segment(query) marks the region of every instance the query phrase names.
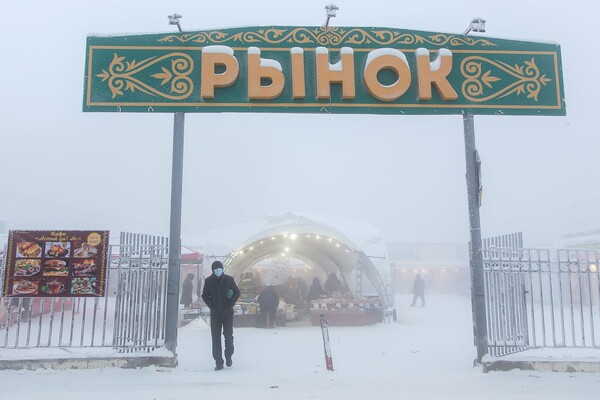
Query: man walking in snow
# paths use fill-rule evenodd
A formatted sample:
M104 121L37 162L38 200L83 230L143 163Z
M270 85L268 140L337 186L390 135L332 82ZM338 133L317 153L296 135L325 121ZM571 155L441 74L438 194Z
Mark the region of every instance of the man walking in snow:
M219 261L212 262L212 269L213 273L205 279L202 295L202 299L210 309L210 317L213 357L216 363L215 370L222 370L224 365L221 338L221 333L224 337L225 345L225 362L228 367L232 367L232 356L234 352L233 337L233 318L234 312L233 307L241 294L233 278L223 273L223 264Z
M425 305L425 300L424 296L425 286L424 280L422 279L420 274L417 274L413 285L413 300L411 306L412 307L414 307L418 298L420 298L421 302L421 306L424 307Z
M264 321L264 327L274 328L275 320L279 303L279 297L277 292L273 286L269 285L262 291L258 297L258 301L260 306L260 315L261 321ZM262 322L260 325L263 326Z

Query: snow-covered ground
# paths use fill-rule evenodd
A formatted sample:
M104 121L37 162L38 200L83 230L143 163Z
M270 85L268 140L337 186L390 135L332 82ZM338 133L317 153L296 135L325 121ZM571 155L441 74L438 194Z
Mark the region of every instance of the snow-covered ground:
M335 371L326 371L320 328L299 324L272 330L238 327L234 332L236 348L233 367L218 372L213 370L209 330L200 319L179 331L179 367L175 369L153 367L135 370L109 368L98 370L76 370L0 371L0 391L4 400L49 398L94 400L181 399L367 399L375 397L383 399L542 399L597 399L600 392L600 374L520 371L482 373L480 368L472 368L475 351L472 340L469 298L454 296L429 296L426 308L408 308L409 296L399 296L397 305L399 320L396 324L361 327L329 327Z

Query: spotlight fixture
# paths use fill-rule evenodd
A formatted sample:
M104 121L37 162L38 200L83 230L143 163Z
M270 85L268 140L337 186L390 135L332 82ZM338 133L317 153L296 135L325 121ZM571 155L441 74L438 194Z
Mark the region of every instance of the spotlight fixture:
M471 31L475 32L479 32L482 33L486 31L485 26L486 20L485 20L481 18L473 18L469 26L462 35L468 35Z
M325 7L327 19L324 25L325 28L328 28L329 22L331 17L336 17L336 11L339 10L339 7L334 4L330 4L326 6Z
M182 32L182 29L180 24L180 20L182 17L182 15L178 14L174 13L176 14L170 15L168 16L169 20L169 25L175 25L177 26L180 33Z

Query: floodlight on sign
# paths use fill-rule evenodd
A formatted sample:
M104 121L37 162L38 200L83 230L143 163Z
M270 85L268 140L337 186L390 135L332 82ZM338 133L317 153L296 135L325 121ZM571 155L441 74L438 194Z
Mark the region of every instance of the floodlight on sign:
M478 17L479 18L473 18L469 26L462 35L466 35L472 31L482 33L486 31L485 26L486 20L482 18Z
M339 10L339 7L334 4L330 4L325 6L326 14L327 18L325 23L323 27L328 28L329 22L331 17L336 17L336 11Z
M327 17L335 17L336 15L336 11L339 10L339 6L338 8L335 4L330 4L325 7L327 13Z
M182 32L182 29L180 25L180 21L179 21L182 17L182 15L178 14L174 13L176 14L170 15L168 17L169 21L169 25L176 25L178 28L179 32Z

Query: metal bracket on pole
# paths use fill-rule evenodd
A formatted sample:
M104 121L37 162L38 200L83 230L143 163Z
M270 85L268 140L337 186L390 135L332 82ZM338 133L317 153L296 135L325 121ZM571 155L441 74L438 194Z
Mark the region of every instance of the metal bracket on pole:
M485 294L482 249L481 228L480 223L479 204L478 159L475 142L474 119L473 113L469 112L463 115L466 167L466 178L468 202L470 237L470 260L471 294L473 317L473 324L475 343L477 350L477 357L476 362L480 363L484 355L488 353L487 323L485 303Z
M169 261L167 288L166 321L165 334L165 347L176 355L178 325L179 303L180 267L181 239L181 217L182 195L183 165L184 143L184 130L185 114L177 111L174 115L173 149L172 172L171 205L170 228L170 238Z
M324 26L325 29L328 29L330 20L332 17L336 17L336 11L340 8L334 4L330 4L325 7L326 11L326 14L327 18L325 23Z

